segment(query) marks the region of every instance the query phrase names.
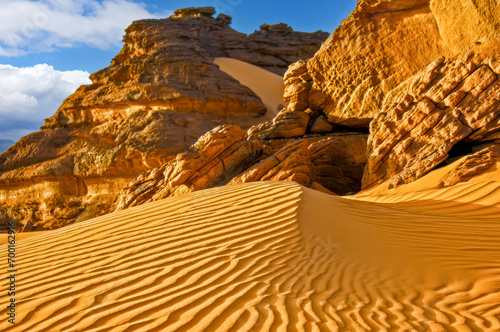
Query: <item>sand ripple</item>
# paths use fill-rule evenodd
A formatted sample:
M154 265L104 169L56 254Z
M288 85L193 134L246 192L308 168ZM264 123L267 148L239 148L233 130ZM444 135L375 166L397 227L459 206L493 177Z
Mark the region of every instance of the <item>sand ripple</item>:
M372 199L348 199L330 196L290 183L252 183L236 186L211 189L147 204L18 241L18 269L17 324L12 328L4 318L0 323L0 331L334 331L500 331L500 196L498 183L477 183L452 193L446 190L403 198L377 196ZM7 303L6 287L3 283L0 290L0 303ZM7 316L2 304L0 317ZM7 269L3 258L1 269Z

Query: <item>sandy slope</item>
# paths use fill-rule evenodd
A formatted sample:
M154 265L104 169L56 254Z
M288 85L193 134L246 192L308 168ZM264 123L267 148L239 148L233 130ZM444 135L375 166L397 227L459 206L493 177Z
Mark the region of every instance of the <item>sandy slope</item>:
M18 243L19 266L18 323L8 331L367 331L389 330L416 331L499 331L500 325L500 182L478 182L419 194L396 203L374 203L364 199L335 197L290 183L255 183L211 189L147 204L25 239ZM6 303L6 289L3 283L0 290L0 303ZM0 330L5 331L9 325L2 318ZM6 317L2 304L0 315Z
M282 97L284 92L284 86L283 77L248 63L239 60L228 58L216 58L214 63L218 65L220 69L228 74L250 89L260 97L267 109L266 118L272 120L278 112L278 106L285 103L284 102Z
M32 231L34 232L30 232L20 233L16 234L16 240L20 240L34 236L40 234L46 233L46 231ZM1 234L0 235L0 244L4 244L8 242L8 235L5 233Z

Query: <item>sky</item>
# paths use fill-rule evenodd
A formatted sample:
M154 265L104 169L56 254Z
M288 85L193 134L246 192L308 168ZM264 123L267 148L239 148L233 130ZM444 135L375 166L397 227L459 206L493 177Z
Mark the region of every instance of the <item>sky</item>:
M38 130L46 118L52 116L65 98L72 94L81 85L90 83L88 75L109 65L111 60L121 49L124 30L134 20L148 18L167 18L175 9L187 7L210 6L233 17L232 28L250 34L262 24L288 23L294 30L311 32L319 30L333 32L356 6L356 0L206 0L9 0L0 0L0 77L0 138L16 141L21 137Z

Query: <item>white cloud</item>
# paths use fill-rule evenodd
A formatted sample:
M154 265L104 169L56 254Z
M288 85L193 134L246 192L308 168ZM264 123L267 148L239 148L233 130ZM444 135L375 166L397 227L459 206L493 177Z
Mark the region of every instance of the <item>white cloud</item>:
M0 65L0 139L6 139L17 140L22 136L37 130L44 123L43 119L53 115L66 97L73 93L81 84L91 84L88 72L79 70L69 71L59 71L46 64L39 64L32 67L19 68L9 65Z
M134 20L146 18L165 17L171 14L171 12L150 13L143 4L130 0L39 0L32 1L24 0L0 0L0 56L16 56L33 52L50 51L62 47L71 47L83 45L104 49L119 46L126 27Z

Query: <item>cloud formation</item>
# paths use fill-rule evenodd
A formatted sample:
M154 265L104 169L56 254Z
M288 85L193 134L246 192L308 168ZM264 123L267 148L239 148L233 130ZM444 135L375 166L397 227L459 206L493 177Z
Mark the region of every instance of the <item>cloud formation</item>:
M0 52L0 56L17 56L34 52L45 52L64 47L89 46L104 49L119 46L125 29L133 20L168 16L171 12L153 13L148 11L144 4L129 0L37 0L33 1L23 0L0 0Z
M6 139L17 140L28 133L39 130L40 126L44 124L44 119L53 115L66 97L73 93L81 84L91 84L88 72L79 70L69 71L59 71L46 64L39 64L32 67L19 68L9 65L0 65L0 139Z

